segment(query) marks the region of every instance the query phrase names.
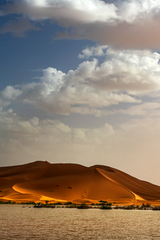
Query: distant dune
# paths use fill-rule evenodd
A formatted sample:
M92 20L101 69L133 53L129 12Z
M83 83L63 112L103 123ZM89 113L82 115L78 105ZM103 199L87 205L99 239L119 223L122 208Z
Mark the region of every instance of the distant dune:
M97 202L101 200L105 200L119 204L138 204L143 202L160 203L160 187L144 181L139 180L121 171L110 167L99 165L88 167L76 164L51 164L47 162L39 161L23 165L7 167L0 167L0 200L5 201L9 200L17 202L32 201L38 202L48 200L52 202L66 202L68 201L78 203L84 202L88 203Z

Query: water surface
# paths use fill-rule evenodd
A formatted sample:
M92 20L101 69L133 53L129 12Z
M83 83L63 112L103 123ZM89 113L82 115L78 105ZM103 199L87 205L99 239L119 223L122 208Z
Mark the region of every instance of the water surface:
M36 209L36 208L19 205L0 205L0 239L5 240L17 240L21 239L26 240L34 239L45 240L63 240L72 239L76 240L83 239L97 239L110 240L108 239L129 240L133 239L136 240L149 240L160 239L160 211L142 210L111 210L89 209L84 210L80 209L54 208L56 209L44 208Z

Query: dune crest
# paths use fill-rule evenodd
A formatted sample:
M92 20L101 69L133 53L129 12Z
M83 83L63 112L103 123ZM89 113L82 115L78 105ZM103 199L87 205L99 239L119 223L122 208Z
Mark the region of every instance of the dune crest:
M105 170L101 169L97 169L99 168L96 169L105 177L116 184L124 188L128 191L133 194L136 200L140 200L144 201L146 199L144 199L136 194L137 193L132 192L131 190L126 188L119 183L112 179L113 178L108 177Z
M99 202L100 200L104 200L121 204L139 204L143 202L156 202L160 201L160 187L133 177L121 171L107 166L99 165L88 167L76 164L52 164L48 162L38 161L31 163L17 166L5 167L0 167L0 201L10 200L15 202L28 201L43 202L47 200L51 202L66 202L68 201L77 203L84 202Z

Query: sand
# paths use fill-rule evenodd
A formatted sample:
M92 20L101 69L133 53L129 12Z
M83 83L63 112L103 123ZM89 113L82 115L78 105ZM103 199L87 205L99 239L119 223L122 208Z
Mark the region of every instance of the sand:
M80 203L84 202L88 203L97 202L103 200L118 204L141 204L144 202L148 202L154 204L160 203L160 187L144 181L142 181L114 168L98 165L87 167L76 164L51 164L47 162L39 161L23 165L7 167L0 167L0 201L7 201L24 202L26 201L43 202L47 200L51 202L68 202Z

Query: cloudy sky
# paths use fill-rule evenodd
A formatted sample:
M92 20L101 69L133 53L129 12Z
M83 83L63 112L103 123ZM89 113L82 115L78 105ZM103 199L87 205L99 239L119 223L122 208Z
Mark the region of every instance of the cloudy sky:
M5 166L22 164L38 160L46 160L52 163L78 163L88 166L96 164L101 164L111 166L126 172L138 178L160 185L160 63L160 0L119 0L115 1L85 0L1 0L0 5L0 166Z

